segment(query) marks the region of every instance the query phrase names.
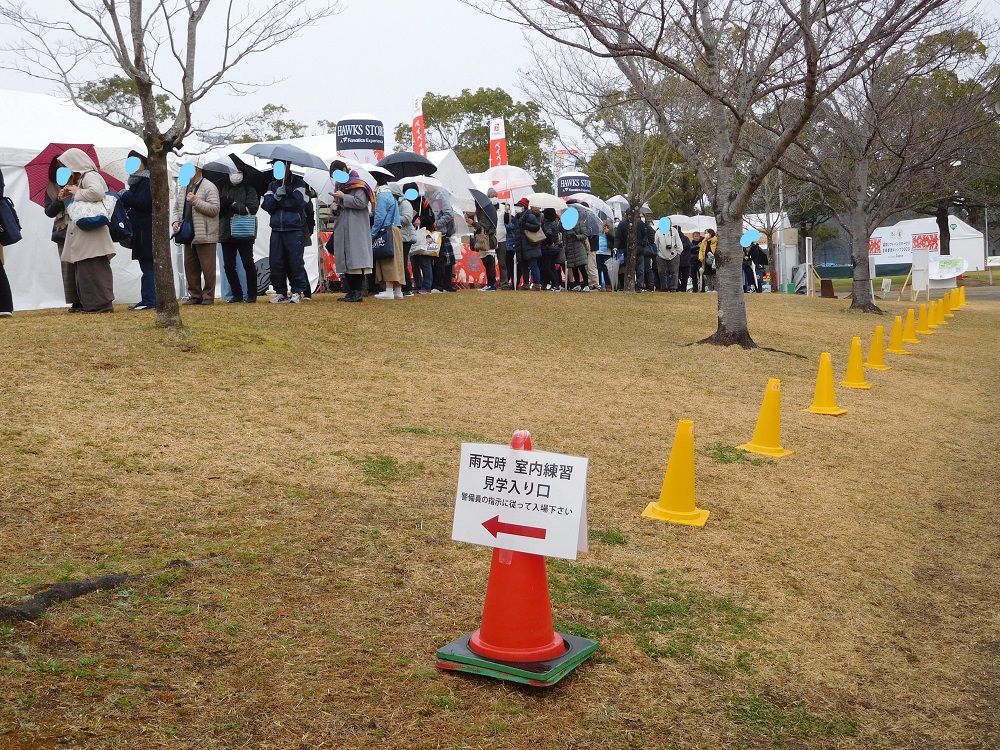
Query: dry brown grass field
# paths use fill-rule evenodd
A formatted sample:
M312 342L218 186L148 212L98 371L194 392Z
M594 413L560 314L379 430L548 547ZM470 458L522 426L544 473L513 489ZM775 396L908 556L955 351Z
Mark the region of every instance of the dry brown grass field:
M867 341L880 318L849 312L847 302L771 295L747 297L752 333L764 352L691 345L715 329L714 295L466 293L339 305L331 294L302 306L238 305L183 309L185 331L157 331L148 312L85 317L47 310L0 321L0 606L16 604L44 584L114 573L152 571L175 559L209 562L57 604L36 621L0 624L0 748L434 748L677 748L1000 748L1000 598L997 585L1000 410L1000 302L973 301L907 357L887 355L892 371L868 373L872 391L836 390L846 416L809 415L819 353L830 350L840 382L852 335ZM591 552L574 562L550 560L549 575L557 628L600 640L597 656L552 688L538 689L435 670L435 649L479 625L491 551L449 540L461 442L508 442L514 429L530 429L537 449L587 456ZM680 418L695 420L698 504L713 513L703 530L643 519L639 512L658 496L675 428ZM726 449L750 439L768 377L782 379L783 443L797 453L779 461L748 461Z

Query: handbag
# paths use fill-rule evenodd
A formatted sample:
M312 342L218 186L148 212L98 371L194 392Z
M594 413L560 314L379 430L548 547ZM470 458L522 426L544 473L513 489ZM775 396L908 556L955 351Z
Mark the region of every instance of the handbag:
M257 217L254 215L247 214L245 215L235 215L231 217L230 222L231 235L233 239L255 239L257 232Z
M186 196L189 191L185 191L185 204L182 215L182 219L178 230L171 235L176 245L187 245L192 243L195 235L192 216L191 204L186 201Z
M15 244L22 239L22 232L20 223L12 201L9 197L4 196L0 198L0 247L9 246Z
M487 252L492 249L489 235L484 232L474 234L473 250L480 252Z
M438 257L440 253L441 247L442 236L441 232L432 232L426 229L426 249L423 255L431 257Z
M80 201L73 199L66 201L65 208L68 218L80 229L86 231L93 231L110 225L112 216L118 199L112 194L106 194L101 201Z
M380 260L388 260L394 258L394 245L391 232L391 225L387 225L380 230L372 240L373 259L377 261Z
M530 244L535 245L544 243L546 239L545 233L540 229L538 230L524 230L524 235Z

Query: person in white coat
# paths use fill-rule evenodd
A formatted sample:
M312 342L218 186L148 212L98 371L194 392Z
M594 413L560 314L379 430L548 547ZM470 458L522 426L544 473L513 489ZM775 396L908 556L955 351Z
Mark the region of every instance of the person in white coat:
M659 291L664 292L678 291L680 259L683 248L683 242L677 227L671 224L669 232L665 234L658 229L655 235L655 242L657 253L656 261L659 280Z

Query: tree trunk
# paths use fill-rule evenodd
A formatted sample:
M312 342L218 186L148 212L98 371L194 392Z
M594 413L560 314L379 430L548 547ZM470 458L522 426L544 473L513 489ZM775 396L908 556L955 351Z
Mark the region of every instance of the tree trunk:
M170 237L170 212L169 179L167 168L166 153L163 147L162 138L157 135L146 139L152 201L152 239L156 295L157 325L165 327L182 327L177 297L172 259L173 243Z
M628 293L635 293L636 271L638 252L638 221L640 214L640 208L630 208L629 213L629 226L627 238L624 291Z
M749 334L743 283L742 260L743 255L739 232L743 225L742 216L736 217L729 223L723 215L716 214L718 238L716 257L716 288L718 296L718 324L717 331L702 342L724 346L738 345L749 350L758 347Z
M853 269L853 280L851 309L881 314L882 310L874 303L869 265L869 217L862 207L855 206L851 213L851 257Z
M939 231L940 251L940 256L945 256L950 255L950 237L949 208L950 204L947 202L941 202L937 207L935 214L936 223Z

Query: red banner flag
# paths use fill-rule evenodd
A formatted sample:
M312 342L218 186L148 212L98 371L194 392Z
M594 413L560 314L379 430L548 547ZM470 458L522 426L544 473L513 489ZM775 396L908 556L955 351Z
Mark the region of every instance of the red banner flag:
M503 118L497 118L490 121L489 127L490 131L490 167L507 165L507 148L505 130L505 126Z
M426 157L427 150L423 116L422 109L422 99L418 96L414 101L414 111L412 123L412 129L413 151L418 154Z

